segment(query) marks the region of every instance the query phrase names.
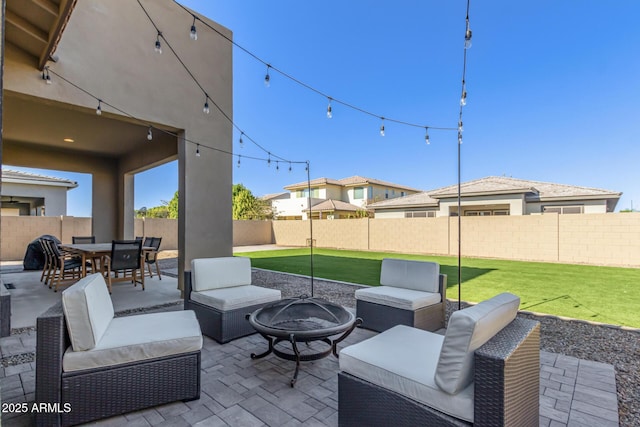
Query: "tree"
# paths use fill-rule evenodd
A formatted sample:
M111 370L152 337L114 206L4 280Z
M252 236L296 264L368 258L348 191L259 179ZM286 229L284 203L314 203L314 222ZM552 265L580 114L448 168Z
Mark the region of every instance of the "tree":
M245 187L241 184L234 184L232 188L232 217L234 220L263 219L270 219L273 217L273 213L268 202L255 197L250 190Z
M173 219L177 219L178 217L178 199L179 197L178 192L177 190L174 194L173 198L168 202L168 211L169 215L168 218Z

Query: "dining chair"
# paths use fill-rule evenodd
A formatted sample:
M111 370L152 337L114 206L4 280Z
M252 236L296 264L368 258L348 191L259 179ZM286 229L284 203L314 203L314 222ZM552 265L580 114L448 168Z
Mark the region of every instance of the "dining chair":
M145 251L145 262L148 272L150 278L154 277L153 276L152 269L152 265L155 265L157 277L161 280L161 274L159 264L157 261L157 258L162 238L160 237L152 237L150 242L149 247L153 247L153 251Z
M112 240L111 254L105 258L105 265L103 270L110 294L112 291L112 282L121 282L125 281L132 282L136 287L139 282L144 290L144 273L141 268L142 260L142 242L138 240Z
M96 243L95 240L95 236L72 236L72 243L75 244L91 244Z
M38 241L41 247L45 260L40 280L42 282L46 285L49 285L49 281L51 276L51 271L53 267L53 256L50 250L46 241L49 239L39 238Z
M50 277L49 284L49 288L53 288L56 293L60 284L71 284L78 280L82 274L82 263L81 259L74 255L66 252L59 249L57 243L52 240L44 240L52 256L53 264L51 270L52 277Z

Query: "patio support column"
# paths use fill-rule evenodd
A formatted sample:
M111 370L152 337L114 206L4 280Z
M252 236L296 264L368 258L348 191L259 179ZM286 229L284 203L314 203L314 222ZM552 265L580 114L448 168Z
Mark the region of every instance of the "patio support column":
M119 237L118 222L119 215L120 197L118 189L117 167L112 161L107 165L101 165L104 167L95 168L92 178L92 230L97 242L108 242Z
M123 176L123 209L119 214L122 219L122 237L125 239L133 239L135 236L135 218L134 195L135 186L134 181L134 175L130 173L125 173Z

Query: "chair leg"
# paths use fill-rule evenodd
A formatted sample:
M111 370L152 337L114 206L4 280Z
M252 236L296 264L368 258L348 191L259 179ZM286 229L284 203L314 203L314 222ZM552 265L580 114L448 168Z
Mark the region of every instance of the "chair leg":
M153 275L151 265L150 263L146 263L149 274L149 277L152 278L153 278ZM144 271L143 272L144 274Z
M156 268L157 275L160 281L161 279L161 275L158 261L156 260L155 264Z

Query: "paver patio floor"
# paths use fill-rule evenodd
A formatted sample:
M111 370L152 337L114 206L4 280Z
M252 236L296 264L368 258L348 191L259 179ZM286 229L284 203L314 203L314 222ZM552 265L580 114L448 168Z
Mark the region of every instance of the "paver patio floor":
M266 341L256 334L221 345L205 336L202 358L201 396L199 400L188 402L177 402L99 421L99 426L293 426L338 426L337 359L332 356L313 362L302 362L298 380L294 388L290 388L289 381L294 371L295 363L278 358L272 354L263 359L252 360L249 354L263 352L267 347ZM541 352L540 426L618 426L618 417L614 371L611 365L581 360L571 357ZM35 383L34 362L2 368L0 382L3 402L30 402L34 401ZM0 339L3 356L33 351L35 346L35 331L28 331ZM33 414L5 414L1 417L4 426L23 426L34 425ZM376 333L358 328L338 348L369 338Z

